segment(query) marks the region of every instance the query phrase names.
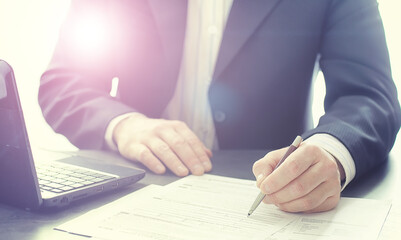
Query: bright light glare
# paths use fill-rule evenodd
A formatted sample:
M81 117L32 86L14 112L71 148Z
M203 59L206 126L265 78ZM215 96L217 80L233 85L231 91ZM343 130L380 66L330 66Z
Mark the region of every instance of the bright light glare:
M78 23L74 30L73 36L75 45L78 51L82 51L88 53L92 53L105 47L107 34L106 29L104 22L100 16L92 15L91 16L87 16Z

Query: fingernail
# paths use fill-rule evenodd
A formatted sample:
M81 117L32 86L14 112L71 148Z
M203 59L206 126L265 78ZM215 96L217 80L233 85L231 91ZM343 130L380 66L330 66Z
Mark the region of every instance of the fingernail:
M263 179L264 175L263 173L259 174L257 177L257 181L259 181Z
M195 175L202 175L204 172L204 168L199 164L197 164L193 166L192 169L192 173Z
M156 169L156 173L160 174L164 173L165 169L162 165L157 165L155 171Z
M188 170L184 167L183 166L179 166L178 165L177 170L180 176L181 175L187 175L188 174Z
M204 169L208 171L211 170L212 166L210 162L205 162L207 161L203 162L202 163L203 167L204 165Z

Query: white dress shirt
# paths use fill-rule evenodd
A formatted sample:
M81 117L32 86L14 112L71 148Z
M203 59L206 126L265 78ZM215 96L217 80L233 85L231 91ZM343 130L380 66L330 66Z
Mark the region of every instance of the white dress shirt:
M208 98L208 89L213 76L216 61L226 21L233 1L231 0L188 0L188 9L187 24L183 56L176 90L174 95L164 112L163 117L167 119L177 119L186 123L203 142L205 146L211 149L218 149L218 144L216 138L215 130Z
M175 92L171 100L165 110L162 117L166 119L179 120L185 122L208 148L216 150L218 146L212 114L208 98L208 91L213 75L217 57L225 26L233 1L234 0L188 0L188 11L184 49L179 76ZM346 179L343 188L355 177L355 164L349 152L342 143L332 136L327 134L315 134L305 141L321 147L334 156L342 165L345 171ZM112 139L113 129L120 121L131 114L125 114L112 120L107 129L105 139L110 148L115 150L117 149Z

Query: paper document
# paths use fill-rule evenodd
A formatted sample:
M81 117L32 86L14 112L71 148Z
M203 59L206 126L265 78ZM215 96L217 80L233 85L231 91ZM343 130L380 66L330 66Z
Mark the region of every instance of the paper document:
M254 181L209 175L201 176L188 176L163 187L154 185L149 186L109 204L85 214L58 227L56 229L97 239L166 239L170 240L205 239L326 239L355 239L355 236L365 236L361 239L376 239L390 207L389 203L384 201L343 198L335 210L317 214L294 214L283 212L273 205L261 204L251 216L247 218L247 213L255 198L259 192Z
M310 239L339 240L372 239L377 239L390 208L391 204L387 201L366 199L346 198L342 198L336 208L330 211L326 212L310 214L302 214L296 221L272 236L269 240L305 240Z
M400 188L396 188L393 198L393 200L390 213L389 214L386 219L386 221L383 227L380 235L379 240L397 240L401 239L401 227L400 229L401 223L401 190Z

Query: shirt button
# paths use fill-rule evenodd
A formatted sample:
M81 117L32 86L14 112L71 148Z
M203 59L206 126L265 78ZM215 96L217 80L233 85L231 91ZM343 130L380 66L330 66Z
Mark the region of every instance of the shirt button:
M224 112L220 111L215 111L214 116L215 121L217 122L221 122L225 121L226 117L226 114Z

